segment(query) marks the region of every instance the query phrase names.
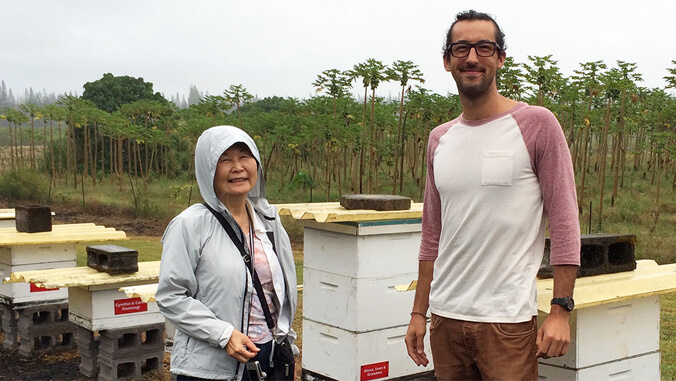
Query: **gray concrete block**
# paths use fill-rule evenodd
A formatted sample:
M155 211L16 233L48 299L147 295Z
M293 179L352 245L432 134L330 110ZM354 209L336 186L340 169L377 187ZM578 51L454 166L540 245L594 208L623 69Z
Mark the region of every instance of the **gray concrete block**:
M581 235L581 251L580 255L581 262L577 276L580 277L627 271L633 271L636 267L635 250L636 236L632 234L590 234L592 235ZM547 237L545 244L545 250L543 260L537 276L544 278L549 278L553 277L553 270L550 264L550 241Z
M18 312L14 308L13 304L1 304L0 309L3 311L1 321L2 330L5 337L3 343L3 348L8 349L15 349L19 346L18 337Z
M15 218L16 230L20 232L26 232L30 233L39 232L46 232L52 230L51 210L49 206L41 206L36 205L32 206L17 206L15 209Z
M411 199L407 197L395 195L363 194L356 194L352 195L342 195L340 201L340 205L349 210L361 209L382 211L403 210L408 210L411 206Z
M46 305L27 307L18 310L19 314L17 325L17 330L19 342L19 353L24 356L28 357L44 353L56 353L61 352L75 348L77 326L68 320L68 303L58 303Z
M89 378L96 378L99 372L98 360L98 356L93 356L93 357L83 354L80 350L80 360L79 369L81 374Z
M138 354L119 358L109 358L100 354L99 357L99 367L100 369L98 379L100 381L115 381L122 380L139 379L147 374L151 372L156 372L161 376L163 371L163 366L162 362L164 357L164 351L159 352Z
M98 354L98 349L100 342L100 336L95 336L94 332L93 332L86 328L77 325L77 337L76 341L78 349L81 354L84 353L90 356L95 358Z
M87 265L101 272L105 272L114 275L134 273L138 271L138 251L136 250L115 245L99 245L97 246L89 246L86 248L87 256Z
M143 353L164 352L164 335L165 325L161 323L120 329L100 331L101 337L101 343L99 347L99 355L113 359L129 356L135 354L142 355Z

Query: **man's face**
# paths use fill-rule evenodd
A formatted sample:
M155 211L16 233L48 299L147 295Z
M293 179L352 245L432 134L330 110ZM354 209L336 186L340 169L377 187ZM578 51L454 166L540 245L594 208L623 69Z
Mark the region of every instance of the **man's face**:
M471 48L467 57L460 58L454 57L449 53L444 59L445 69L451 73L455 80L460 94L471 99L478 98L497 88L495 82L497 69L503 66L505 58L505 54L497 50L491 57L478 57L476 50ZM460 21L455 24L452 31L452 43L463 42L472 44L482 41L495 42L495 27L491 21L483 20Z

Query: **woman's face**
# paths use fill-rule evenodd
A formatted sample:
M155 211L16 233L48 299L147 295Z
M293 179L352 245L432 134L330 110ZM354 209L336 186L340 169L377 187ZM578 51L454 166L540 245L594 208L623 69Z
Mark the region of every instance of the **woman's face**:
M214 178L214 189L218 198L225 203L227 198L245 198L249 191L253 189L257 181L257 163L253 155L245 143L237 143L225 151L220 157L218 161Z

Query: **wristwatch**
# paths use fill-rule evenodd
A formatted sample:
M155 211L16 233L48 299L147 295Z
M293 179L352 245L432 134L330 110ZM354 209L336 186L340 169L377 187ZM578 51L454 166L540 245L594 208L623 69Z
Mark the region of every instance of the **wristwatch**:
M572 297L567 297L563 298L553 298L551 301L551 305L559 305L566 309L567 311L571 311L573 310L575 305L574 301Z

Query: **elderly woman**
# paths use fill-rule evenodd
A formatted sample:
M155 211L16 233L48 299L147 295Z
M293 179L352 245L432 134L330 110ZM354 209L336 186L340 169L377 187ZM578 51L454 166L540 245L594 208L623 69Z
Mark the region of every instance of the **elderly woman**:
M171 372L177 375L178 380L214 379L231 380L250 379L244 363L257 361L269 376L272 354L280 343L292 344L297 335L292 328L297 302L297 282L290 242L275 208L267 202L259 152L253 140L243 131L233 126L217 126L204 131L198 140L195 153L196 175L201 194L206 203L191 206L171 221L162 238L163 250L156 299L161 312L176 328L171 358ZM254 286L251 266L247 267L245 254L249 254L265 297L259 297ZM266 303L274 325L270 329L261 303ZM222 223L228 224L236 234L235 240L228 235ZM299 351L291 344L295 355Z

